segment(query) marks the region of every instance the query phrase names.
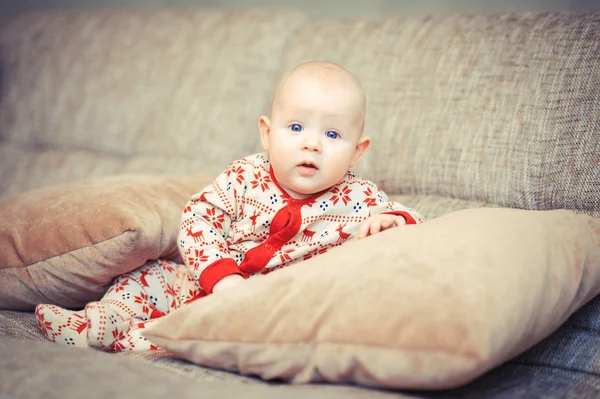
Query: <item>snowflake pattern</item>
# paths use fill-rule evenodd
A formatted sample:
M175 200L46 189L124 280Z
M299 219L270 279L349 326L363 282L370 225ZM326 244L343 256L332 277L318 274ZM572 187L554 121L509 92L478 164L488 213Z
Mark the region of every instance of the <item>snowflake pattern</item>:
M223 228L223 224L225 219L224 215L221 213L217 213L217 209L210 207L205 208L206 213L205 214L207 219L215 228L220 230Z
M265 174L264 174L259 171L259 172L254 173L254 180L251 181L252 189L256 189L259 186L263 193L264 192L269 188L269 184L271 181L269 176Z
M341 200L346 206L351 200L350 195L352 191L348 185L340 185L332 188L330 191L332 195L330 199L334 206Z

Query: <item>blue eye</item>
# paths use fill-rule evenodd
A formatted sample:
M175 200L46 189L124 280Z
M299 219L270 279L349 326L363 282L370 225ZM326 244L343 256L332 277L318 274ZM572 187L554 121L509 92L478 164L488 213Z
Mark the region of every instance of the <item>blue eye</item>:
M290 127L290 129L294 132L299 132L303 130L302 126L299 124L292 124Z
M339 137L339 134L337 132L333 131L327 131L325 136L331 139L335 139Z

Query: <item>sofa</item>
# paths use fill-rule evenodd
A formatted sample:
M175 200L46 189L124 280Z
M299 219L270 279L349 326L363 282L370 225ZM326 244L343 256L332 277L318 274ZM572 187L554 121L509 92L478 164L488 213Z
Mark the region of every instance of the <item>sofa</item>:
M261 150L257 126L258 117L268 112L273 89L284 72L306 60L328 60L346 67L362 81L368 100L365 133L372 138L372 145L355 172L373 180L392 198L419 210L428 221L461 211L496 208L533 211L568 210L597 220L600 212L600 13L534 13L491 15L404 16L313 20L298 12L251 11L237 12L184 10L108 11L28 13L0 22L0 229L2 295L0 301L0 396L8 398L120 397L125 398L175 396L182 397L447 398L600 398L600 301L592 290L552 326L482 374L456 385L400 389L352 382L295 384L186 360L167 351L106 353L54 344L44 338L33 314L36 303L54 302L74 309L101 296L113 277L157 258L178 259L174 232L187 197L209 183L231 161ZM106 239L112 228L124 230L117 241ZM592 279L591 274L580 278L581 285ZM69 271L55 269L59 260Z

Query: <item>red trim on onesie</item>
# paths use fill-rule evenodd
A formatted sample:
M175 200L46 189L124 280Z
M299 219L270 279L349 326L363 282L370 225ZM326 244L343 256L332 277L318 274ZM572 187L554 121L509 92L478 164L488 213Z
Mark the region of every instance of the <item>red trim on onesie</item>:
M410 214L410 213L403 211L385 211L387 212L382 212L382 214L390 214L399 216L403 216L406 221L407 226L408 225L413 224L417 224L417 222Z
M235 261L230 258L225 258L216 261L211 264L201 273L199 281L200 285L205 292L209 294L211 293L215 284L228 275L239 274L243 276L243 274Z

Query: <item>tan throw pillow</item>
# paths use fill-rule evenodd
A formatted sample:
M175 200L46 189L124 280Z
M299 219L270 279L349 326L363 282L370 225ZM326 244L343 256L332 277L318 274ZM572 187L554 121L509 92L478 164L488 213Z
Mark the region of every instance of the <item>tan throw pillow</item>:
M0 201L0 309L31 310L39 303L52 303L63 307L76 308L84 306L87 302L100 299L114 277L138 267L150 259L178 257L177 237L182 209L190 196L211 182L212 177L203 175L176 176L160 175L131 175L87 180L34 190Z
M182 358L203 365L257 375L266 379L278 378L297 383L320 382L351 382L369 386L411 389L437 389L457 387L470 381L535 344L555 330L578 308L600 291L600 220L566 211L531 211L495 208L482 208L455 212L416 226L399 227L359 241L352 241L321 256L204 298L185 306L159 320L144 333L150 341Z

